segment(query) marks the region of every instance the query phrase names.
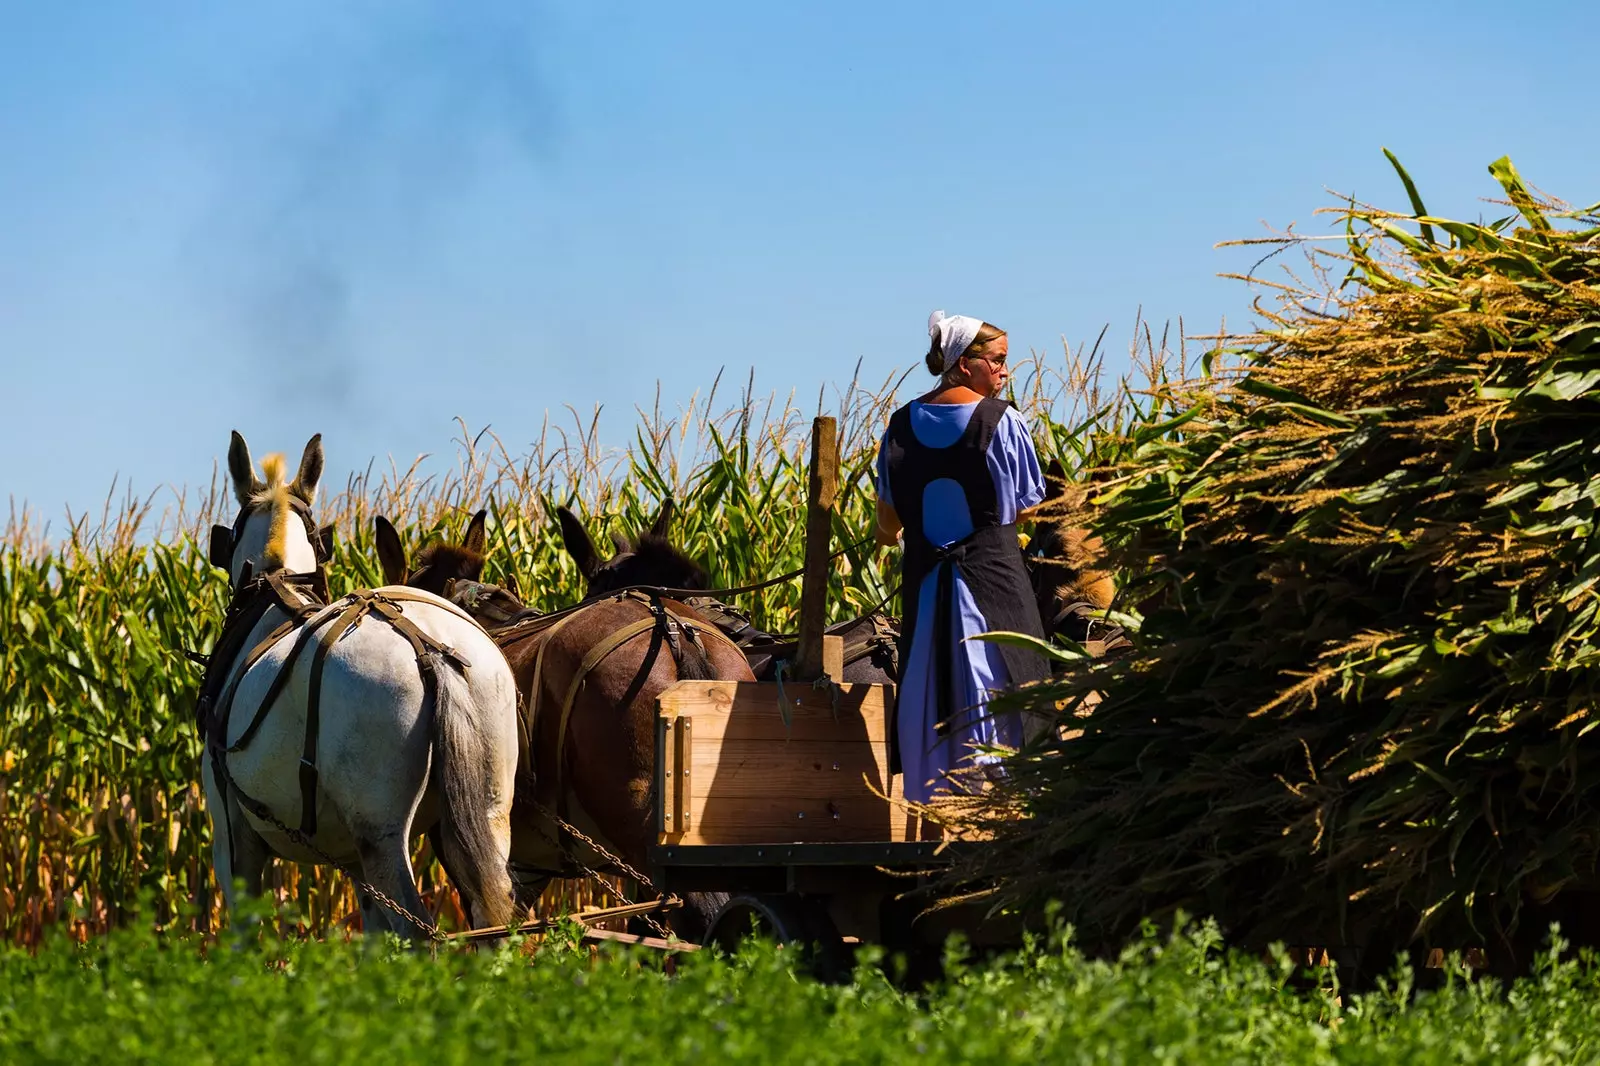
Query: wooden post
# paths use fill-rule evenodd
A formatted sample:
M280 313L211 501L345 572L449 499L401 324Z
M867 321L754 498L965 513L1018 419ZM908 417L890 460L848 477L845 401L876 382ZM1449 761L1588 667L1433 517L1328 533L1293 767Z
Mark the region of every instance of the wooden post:
M816 680L824 675L825 665L824 650L828 581L830 569L832 511L837 491L838 450L836 421L831 417L814 418L811 441L810 472L805 537L805 550L796 674L799 680Z

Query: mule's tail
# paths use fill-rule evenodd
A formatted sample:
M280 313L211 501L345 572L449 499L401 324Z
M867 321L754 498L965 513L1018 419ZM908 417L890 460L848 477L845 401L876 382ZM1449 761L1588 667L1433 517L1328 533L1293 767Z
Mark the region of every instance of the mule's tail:
M497 801L505 807L500 815L508 845L510 793L501 789L496 779L493 750L472 715L464 680L452 665L435 656L433 666L437 682L434 720L435 768L442 798L439 841L445 866L459 882L456 887L472 902L475 916L483 916L489 925L512 925L515 919L514 892L505 849L497 844L491 804Z

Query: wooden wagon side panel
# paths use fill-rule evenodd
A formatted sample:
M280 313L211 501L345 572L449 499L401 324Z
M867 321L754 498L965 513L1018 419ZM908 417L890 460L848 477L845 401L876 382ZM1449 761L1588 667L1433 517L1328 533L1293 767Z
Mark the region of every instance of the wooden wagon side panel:
M888 775L887 711L894 692L888 685L839 685L836 694L801 683L780 688L776 683L693 681L676 683L658 700L657 761L658 825L660 843L684 845L898 841L919 839L920 821L899 806L899 780Z

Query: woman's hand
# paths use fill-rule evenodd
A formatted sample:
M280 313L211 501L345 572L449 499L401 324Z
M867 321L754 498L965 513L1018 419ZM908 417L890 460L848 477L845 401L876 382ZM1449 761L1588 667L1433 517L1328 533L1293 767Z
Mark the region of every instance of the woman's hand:
M894 508L881 499L877 500L875 541L882 547L892 547L899 543L902 524Z

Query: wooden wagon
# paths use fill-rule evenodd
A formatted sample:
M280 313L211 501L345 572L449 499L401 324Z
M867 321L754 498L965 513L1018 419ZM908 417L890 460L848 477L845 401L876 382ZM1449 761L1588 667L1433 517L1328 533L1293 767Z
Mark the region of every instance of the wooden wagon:
M658 700L656 765L657 843L651 850L652 876L662 891L727 893L707 938L725 946L756 927L781 941L807 941L827 953L854 942L876 942L899 950L935 946L956 926L975 942L1008 940L1011 932L967 907L929 912L928 882L962 849L982 844L944 839L938 826L901 805L899 779L888 774L887 725L894 690L889 685L685 681L670 687Z
M973 908L933 911L925 885L963 849L982 844L944 840L937 826L902 805L898 778L889 775L888 732L895 693L891 684L843 684L839 639L822 635L837 455L832 418L814 423L800 642L793 682L684 681L671 686L657 701L655 776L657 842L651 850L652 876L661 891L726 893L707 940L727 944L757 927L780 941L807 941L827 953L853 942L877 942L899 950L939 944L951 927L960 927L974 943L1008 936L995 922L983 922Z

